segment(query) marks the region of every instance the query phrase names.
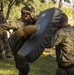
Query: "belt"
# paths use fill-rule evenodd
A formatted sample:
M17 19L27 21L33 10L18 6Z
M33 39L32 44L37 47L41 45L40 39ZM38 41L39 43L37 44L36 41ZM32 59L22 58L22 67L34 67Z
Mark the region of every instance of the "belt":
M58 63L58 67L62 69L69 69L73 67L74 67L74 64L72 63L67 63L69 62L65 63Z
M73 63L67 62L63 63L59 63L63 66L68 66L72 64Z

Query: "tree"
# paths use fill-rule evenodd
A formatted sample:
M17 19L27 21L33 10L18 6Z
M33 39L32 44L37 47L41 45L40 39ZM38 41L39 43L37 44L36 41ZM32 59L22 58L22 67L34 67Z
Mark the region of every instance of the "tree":
M9 18L10 10L11 10L13 5L15 4L16 6L20 4L22 1L22 4L24 0L0 0L1 8L2 12L3 10L3 6L5 2L8 6L8 7L6 15L7 20Z
M9 0L8 9L6 16L7 20L9 17L10 11L12 7L15 2L15 0Z
M7 20L9 18L10 10L11 10L13 5L19 6L21 3L26 5L30 3L28 2L33 2L33 0L10 0L6 0L6 2L8 1L8 8L6 16ZM26 3L26 1L27 1L27 2ZM4 0L4 1L5 1L5 0Z
M59 0L59 3L58 8L61 8L62 6L62 0Z
M0 0L0 5L2 12L3 10L3 2L4 1Z
M59 0L59 3L58 8L61 8L62 6L62 0ZM70 3L70 0L64 0L64 2Z
M1 9L3 12L3 2L1 2Z

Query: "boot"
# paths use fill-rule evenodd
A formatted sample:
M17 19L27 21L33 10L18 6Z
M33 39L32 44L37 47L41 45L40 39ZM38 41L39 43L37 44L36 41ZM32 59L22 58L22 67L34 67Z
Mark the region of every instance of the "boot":
M23 28L25 34L27 35L31 35L36 32L37 32L38 28L39 27L34 25L30 25Z
M18 29L14 34L15 35L20 38L21 37L28 35L32 35L34 33L38 30L38 27L34 25L31 25L27 26L23 28Z
M19 75L27 75L29 74L24 74L21 72L19 72Z

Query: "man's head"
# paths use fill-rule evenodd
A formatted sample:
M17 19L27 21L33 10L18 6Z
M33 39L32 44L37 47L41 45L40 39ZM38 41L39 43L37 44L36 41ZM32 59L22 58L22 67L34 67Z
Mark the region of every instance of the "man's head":
M61 17L60 24L60 28L64 28L67 24L68 26L68 18L66 14L64 12Z
M21 18L26 21L30 20L31 18L32 10L28 7L23 7L21 10Z

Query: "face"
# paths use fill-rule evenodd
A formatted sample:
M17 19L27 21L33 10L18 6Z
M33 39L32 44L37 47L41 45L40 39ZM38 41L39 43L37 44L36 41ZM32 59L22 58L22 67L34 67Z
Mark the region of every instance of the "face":
M22 19L26 21L30 20L31 18L30 17L30 13L32 12L25 10L23 14L21 16Z

